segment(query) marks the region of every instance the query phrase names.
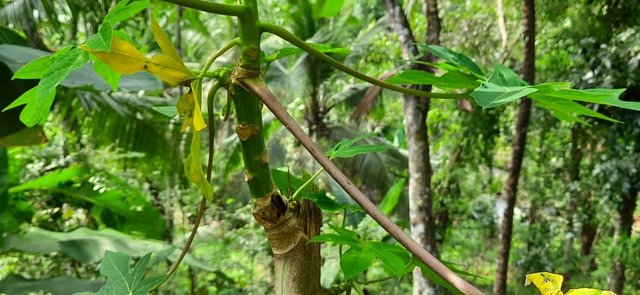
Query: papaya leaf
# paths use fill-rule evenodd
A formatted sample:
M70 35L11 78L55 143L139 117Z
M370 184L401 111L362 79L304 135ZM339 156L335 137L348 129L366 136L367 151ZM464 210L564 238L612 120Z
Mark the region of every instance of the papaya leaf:
M537 95L534 100L538 105L548 109L552 112L553 115L562 120L573 122L578 122L584 124L588 123L577 116L581 115L593 117L613 122L620 123L620 121L611 118L595 111L576 102L571 100L557 99L550 97Z
M51 56L43 56L30 62L22 67L17 71L13 75L12 79L41 79L44 75L48 68L51 66L52 62Z
M521 98L537 91L537 89L527 86L503 86L490 82L486 82L469 94L475 99L476 103L485 109L499 106Z
M365 270L369 268L373 263L376 257L373 252L365 248L358 248L352 247L345 251L340 258L340 267L347 281L356 277Z
M121 79L121 75L106 64L102 62L94 56L92 56L92 60L94 67L94 71L111 87L113 91L117 91Z
M185 171L186 175L189 180L198 186L202 194L206 199L210 201L212 197L213 193L212 188L210 184L207 180L203 172L201 160L200 150L201 142L201 133L194 131L192 140L191 144L190 153L187 157L184 164Z
M384 269L390 274L396 276L402 276L405 272L405 263L403 259L395 253L393 251L389 251L388 248L384 248L380 247L381 242L372 242L367 244L366 248L373 252L377 259L381 261Z
M346 139L341 141L336 144L327 152L327 156L331 159L340 158L349 158L354 157L361 154L375 152L379 152L387 150L394 147L393 146L384 144L385 145L374 145L370 144L354 145L355 143L369 137L375 136L372 134L365 134L356 137L352 139Z
M151 108L159 113L164 115L168 117L175 117L178 113L176 106L154 106Z
M441 76L436 76L435 74L424 71L414 70L407 70L387 80L388 83L399 84L433 85L434 86L443 89L473 89L481 85L474 76L466 74L456 70L446 72Z
M546 272L535 273L529 274L525 276L525 286L529 286L532 282L540 291L542 295L553 295L562 294L561 290L561 286L563 281L563 276L557 274Z
M315 242L319 243L328 242L339 244L346 245L353 247L361 247L362 245L361 241L358 240L353 238L340 235L336 234L321 234L314 237L309 241L311 242Z
M175 61L179 63L183 63L179 53L176 48L175 48L166 34L159 25L153 14L150 17L152 33L156 42L160 47L162 52L171 57Z
M193 127L195 131L199 131L203 130L208 125L204 122L204 118L200 107L200 103L202 95L201 80L194 80L191 84L191 91L193 98L194 103L193 110L193 123L192 127Z
M121 21L129 18L135 15L145 9L149 6L149 0L136 1L129 3L129 0L122 0L108 12L104 19L104 22L110 22L111 24L115 24Z
M99 29L98 34L92 35L87 41L87 46L90 50L97 51L101 51L110 52L113 35L113 30L111 22L103 22Z
M144 274L151 257L151 253L144 256L131 268L129 268L130 257L124 254L107 251L101 265L100 273L107 277L107 283L95 294L100 295L122 294L141 295L145 295L163 280L164 276L159 276L148 278L144 278Z
M426 50L436 56L460 68L468 71L481 77L485 75L484 74L478 65L474 62L468 57L462 54L440 46L436 45L419 45L420 48Z
M89 59L87 53L76 47L66 47L51 56L51 64L44 72L38 85L30 90L24 93L17 99L3 110L7 110L21 105L26 104L20 115L20 119L27 127L31 127L46 119L54 99L55 98L56 88L71 72L83 66Z
M404 188L406 180L403 178L399 178L401 179L397 179L387 192L379 206L380 210L386 215L390 215L393 211L397 205Z
M509 87L528 86L529 84L523 80L511 69L500 64L496 64L493 68L491 74L488 79L488 83L489 82L502 86Z
M116 36L113 36L111 50L111 52L93 51L89 51L97 58L104 63L108 65L117 72L122 74L129 75L144 70L146 65L149 60L134 46L130 43Z
M609 291L605 291L594 289L585 288L581 288L579 289L571 289L564 295L617 295L613 292Z
M313 14L314 18L329 18L337 16L341 10L344 4L344 0L317 0L314 7Z

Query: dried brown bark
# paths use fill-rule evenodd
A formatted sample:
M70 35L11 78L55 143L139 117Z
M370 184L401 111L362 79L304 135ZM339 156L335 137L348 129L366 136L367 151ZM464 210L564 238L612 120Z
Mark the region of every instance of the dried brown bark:
M410 95L404 95L403 100L404 104L403 109L405 120L405 130L408 148L409 180L410 227L412 238L415 240L434 256L438 257L435 235L435 220L432 208L433 196L431 187L432 169L430 159L429 140L426 122L431 100ZM382 0L389 15L391 26L398 36L401 44L404 59L415 57L419 54L413 33L405 13L400 5L394 0ZM440 22L438 15L437 0L426 0L423 4L423 11L428 19L426 40L428 44L439 44ZM440 293L434 284L425 279L418 267L413 271L413 294L433 294ZM430 70L419 65L414 65L413 69ZM430 90L432 86L421 86L421 90ZM427 56L426 60L433 60L433 56Z
M506 285L508 269L509 255L511 248L511 244L513 225L513 215L516 199L519 178L526 145L527 132L531 110L531 100L527 98L523 98L519 105L518 112L512 146L512 156L508 171L508 177L503 192L503 197L507 205L504 211L502 222L500 229L496 275L493 288L494 294L498 295L502 295L506 293ZM524 39L524 50L523 79L533 85L535 78L535 19L534 0L522 0L523 13Z

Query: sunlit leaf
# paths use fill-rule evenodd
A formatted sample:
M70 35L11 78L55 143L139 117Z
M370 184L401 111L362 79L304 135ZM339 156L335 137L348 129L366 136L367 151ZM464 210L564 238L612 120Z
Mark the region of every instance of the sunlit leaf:
M144 56L135 46L128 42L123 40L118 37L114 36L112 41L111 52L90 51L93 55L119 73L129 75L144 70L149 59Z
M580 288L578 289L571 289L564 295L616 295L616 293L609 291L605 291L594 289L584 288Z
M30 62L22 67L17 71L13 75L12 79L41 79L47 71L50 66L51 68L52 61L51 56L43 56Z
M97 59L95 56L92 56L93 66L95 72L110 86L112 90L117 91L120 81L122 75L111 68L111 67Z
M67 47L51 56L51 65L45 70L41 80L37 86L26 92L4 109L3 111L22 105L26 104L20 115L20 120L29 127L31 127L43 121L47 117L55 96L57 86L73 71L83 66L88 60L88 55L83 51L74 47Z
M562 295L561 288L563 280L563 276L557 274L546 272L535 273L529 274L525 276L525 287L532 283L539 289L542 295Z
M338 15L344 4L344 0L317 0L315 4L314 11L314 18L330 18Z
M101 51L110 52L113 35L113 30L111 22L103 22L99 29L98 33L90 37L87 41L87 46L90 50L95 51Z
M135 15L145 9L150 5L148 0L135 1L131 2L131 4L129 0L121 1L108 12L104 19L104 22L109 22L115 24L121 21L129 18Z

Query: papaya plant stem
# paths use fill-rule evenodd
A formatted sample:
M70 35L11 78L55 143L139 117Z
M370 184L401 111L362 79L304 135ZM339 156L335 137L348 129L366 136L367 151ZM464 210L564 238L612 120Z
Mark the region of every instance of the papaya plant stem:
M325 170L321 168L310 178L297 189L294 193L291 198L293 200L297 200L297 198L301 191L313 182L313 181Z
M214 109L213 111L215 96L221 85L219 81L215 81L208 93L207 98L208 123L209 145L209 150L207 168L207 180L211 181L212 176L213 162L213 157L215 145L215 136L214 134L215 130L215 126Z
M460 99L469 97L469 93L464 93L460 94L454 93L437 93L418 90L404 87L388 83L362 73L336 60L314 48L284 28L277 25L266 23L260 23L261 32L267 32L277 36L308 53L309 54L326 62L333 67L341 71L354 77L374 85L387 89L403 93L422 97L446 99Z
M198 79L202 79L206 75L208 70L215 60L221 56L229 50L240 43L240 39L237 37L228 42L221 48L212 55L207 61L197 78Z
M298 124L281 105L273 94L261 78L248 78L242 80L242 84L257 95L260 99L316 160L327 172L348 194L369 215L395 239L417 258L437 274L464 294L471 295L479 295L483 293L472 285L463 279L439 261L394 223L354 185L324 153L320 147L306 134Z
M198 10L215 14L233 16L239 16L245 13L247 7L243 5L226 4L216 3L206 1L196 0L163 0L163 1L191 8Z

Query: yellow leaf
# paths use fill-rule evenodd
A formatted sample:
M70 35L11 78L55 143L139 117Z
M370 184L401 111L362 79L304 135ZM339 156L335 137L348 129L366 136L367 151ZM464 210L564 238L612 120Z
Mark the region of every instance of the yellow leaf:
M202 195L208 200L211 200L213 194L211 185L207 180L203 172L201 161L200 150L201 140L201 136L200 132L193 132L193 136L191 144L190 153L186 160L184 164L185 170L186 175L189 180L197 185L201 191Z
M101 61L108 65L116 71L122 74L132 74L140 71L144 69L146 64L149 60L137 49L130 43L114 36L112 42L111 52L99 52L91 51L90 53L97 57Z
M188 127L193 125L193 118L194 106L195 106L192 92L188 92L190 93L183 94L179 99L176 107L179 114L184 116L183 123L181 129L183 133Z
M200 131L206 127L206 123L204 121L203 115L201 111L200 104L201 99L202 95L201 80L194 80L191 84L191 89L194 94L194 99L193 126L196 131Z
M565 295L616 295L616 293L609 291L605 291L594 289L585 288L582 288L578 289L572 289L568 291Z
M169 38L161 28L152 13L151 18L151 27L154 38L164 54L169 55L173 59L178 62L182 64L183 63L179 53L172 44Z
M148 71L157 76L172 86L180 85L184 82L194 80L196 77L184 64L178 52L175 48L166 34L158 24L154 16L151 14L151 27L153 35L163 54L152 56L152 64L149 65Z
M176 106L179 114L184 115L184 118L182 126L183 133L187 127L192 127L194 130L194 132L198 132L206 128L206 123L204 122L203 115L199 103L199 99L193 95L197 92L192 88L189 92L185 94L180 97Z
M147 64L146 70L152 74L158 77L172 86L176 86L188 81L195 79L195 77L191 71L187 69L185 65L181 61L178 62L168 55L164 54L159 54L153 56Z
M563 281L563 277L557 274L546 272L535 273L526 275L525 286L527 286L532 283L539 289L542 295L562 295L561 286Z

